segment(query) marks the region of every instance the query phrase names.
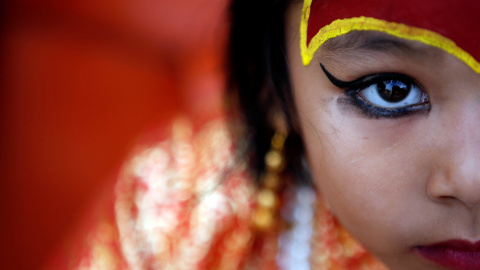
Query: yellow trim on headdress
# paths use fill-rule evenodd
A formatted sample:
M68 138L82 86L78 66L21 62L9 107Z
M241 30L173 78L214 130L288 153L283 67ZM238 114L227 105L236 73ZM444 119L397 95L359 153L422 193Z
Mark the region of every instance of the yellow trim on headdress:
M385 21L369 17L357 17L345 19L339 19L334 21L330 24L320 29L315 35L307 46L307 37L308 21L310 14L310 10L311 0L305 0L303 10L300 28L300 44L302 60L305 66L309 65L315 53L323 43L332 38L346 34L352 31L366 30L375 31L380 31L404 39L418 41L431 46L439 48L455 56L464 62L477 73L480 73L480 64L468 53L456 45L455 42L439 34L429 30L413 27L403 24Z

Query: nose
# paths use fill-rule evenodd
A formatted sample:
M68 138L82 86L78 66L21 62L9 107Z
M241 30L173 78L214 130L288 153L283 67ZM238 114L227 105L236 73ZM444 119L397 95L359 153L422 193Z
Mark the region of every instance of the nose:
M433 172L427 184L427 194L433 200L442 202L449 201L458 201L471 208L480 206L480 105L463 110L457 110L457 112L461 111L454 119L450 120L450 124L444 122L444 131L439 135L441 144L438 148L443 150L438 159L438 163L435 164L436 168Z
M429 182L427 186L427 193L430 198L436 201L448 201L453 200L458 201L470 208L480 206L480 177L478 173L480 166L473 166L473 164L462 164L452 172L436 173Z

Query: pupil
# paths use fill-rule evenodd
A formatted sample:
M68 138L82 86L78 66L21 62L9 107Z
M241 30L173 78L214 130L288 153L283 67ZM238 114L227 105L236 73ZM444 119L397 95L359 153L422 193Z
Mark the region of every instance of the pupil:
M387 80L377 84L377 90L379 94L385 101L390 102L397 102L401 101L407 97L410 91L410 89L409 85L397 80Z

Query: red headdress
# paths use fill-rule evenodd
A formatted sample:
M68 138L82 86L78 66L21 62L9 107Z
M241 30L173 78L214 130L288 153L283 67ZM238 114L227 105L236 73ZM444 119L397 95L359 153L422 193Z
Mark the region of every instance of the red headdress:
M352 0L304 0L302 19L300 28L301 38L301 51L303 62L307 66L311 61L314 54L326 40L357 30L366 30L381 31L397 37L418 41L442 49L463 61L476 72L480 74L480 32L477 32L480 27L480 1L472 0L366 0L359 1Z

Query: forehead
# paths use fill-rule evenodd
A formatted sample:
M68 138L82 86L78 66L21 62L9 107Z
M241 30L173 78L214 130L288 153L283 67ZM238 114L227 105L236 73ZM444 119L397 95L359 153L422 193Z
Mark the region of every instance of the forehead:
M426 0L422 1L406 0L399 1L391 0L365 0L361 1L341 0L305 0L303 7L301 27L300 27L302 56L304 64L308 64L316 50L327 40L357 30L371 30L384 32L397 37L418 41L444 50L460 59L480 74L480 65L477 60L480 59L480 40L476 30L480 25L478 17L480 13L480 1L452 0L432 1Z

